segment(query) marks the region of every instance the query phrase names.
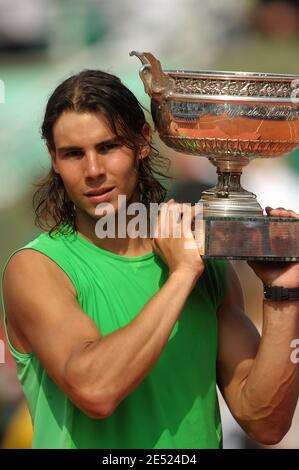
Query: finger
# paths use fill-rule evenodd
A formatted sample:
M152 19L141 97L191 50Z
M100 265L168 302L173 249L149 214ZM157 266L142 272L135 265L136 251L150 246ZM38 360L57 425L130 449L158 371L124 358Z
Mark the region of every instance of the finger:
M162 238L170 238L168 237L173 236L176 231L176 237L180 236L180 233L177 233L180 226L180 220L181 216L179 206L177 203L173 202L173 203L163 205L159 214L156 229L155 237Z
M299 218L299 214L296 213L292 210L286 210L284 211L286 215L284 216L286 217L295 218Z
M166 202L164 202L160 204L157 212L152 211L151 216L150 224L151 226L150 231L152 240L161 236L162 227L164 223L163 221L164 221L168 208L174 201L175 200L171 198Z
M196 204L192 206L188 203L178 203L172 199L163 205L159 212L159 216L157 221L155 237L167 238L170 236L177 238L184 236L190 237L191 232L194 228L195 221L201 220L203 212L202 204Z
M153 225L153 238L159 238L159 237L161 234L161 228L163 224L163 221L165 217L165 213L166 213L169 206L168 201L167 203L163 203L159 208L159 210L157 214L155 215L155 219Z
M191 213L191 219L194 220L194 218L198 216L203 214L203 209L202 204L196 203L198 204L192 205L188 203L179 203L175 202L176 205L179 209L183 218L186 214L187 218Z
M181 216L182 218L181 208L179 204L177 203L172 203L168 208L168 212L166 220L166 224L168 228L169 236L171 236L175 238L179 238L182 236L181 223Z
M280 208L273 209L271 208L266 208L267 214L268 216L277 217L295 218L299 218L299 214L296 213L292 210L287 209L278 207Z
M176 205L179 209L181 214L181 226L180 228L182 236L186 238L190 238L191 234L193 236L195 228L198 233L197 239L200 233L202 233L203 209L202 204L197 203L193 206L189 203L176 203Z
M160 212L158 222L158 227L159 231L158 236L160 238L168 238L169 236L169 225L168 227L169 221L169 209L172 204L172 203L163 206L162 210Z
M292 210L290 210L289 213L290 213L290 217L294 218L298 218L299 220L299 214Z
M166 236L171 236L175 238L186 237L190 237L192 230L192 220L195 218L196 214L199 210L196 211L194 207L187 203L179 203L175 202L167 206L167 210L163 211L161 218L162 234L163 232L165 237L165 229L168 229L168 235Z
M175 224L174 226L174 230L176 233L175 237L182 236L189 236L192 229L192 224L196 216L195 206L191 206L191 204L187 203L176 203L172 205L171 204L171 208L174 212L175 219L174 220Z

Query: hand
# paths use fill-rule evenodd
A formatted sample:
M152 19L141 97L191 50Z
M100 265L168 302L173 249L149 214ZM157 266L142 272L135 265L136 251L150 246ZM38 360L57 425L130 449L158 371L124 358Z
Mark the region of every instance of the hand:
M171 198L162 208L158 217L154 238L152 240L152 245L154 250L165 262L168 265L170 274L176 271L183 271L187 274L191 273L193 277L198 277L204 272L204 264L199 252L192 230L191 223L196 214L193 208L190 215L190 207L177 203Z
M262 281L264 285L282 286L288 288L299 288L299 262L294 262L252 261L248 261L249 266L253 269L256 274ZM293 211L282 208L273 209L270 207L266 207L267 216L278 217L282 217L299 218L299 214L297 214Z

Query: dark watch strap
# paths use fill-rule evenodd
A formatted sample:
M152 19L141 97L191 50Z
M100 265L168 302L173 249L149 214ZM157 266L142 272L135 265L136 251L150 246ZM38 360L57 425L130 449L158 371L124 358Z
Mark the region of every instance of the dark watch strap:
M299 288L287 288L279 286L271 286L265 285L264 288L264 297L269 300L276 301L278 301L299 300Z

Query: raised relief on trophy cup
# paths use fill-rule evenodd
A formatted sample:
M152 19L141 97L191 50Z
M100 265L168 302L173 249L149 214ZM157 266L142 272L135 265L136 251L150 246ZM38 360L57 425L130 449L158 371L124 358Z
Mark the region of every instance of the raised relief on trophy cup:
M151 97L151 110L153 119L161 140L169 147L180 153L207 157L216 168L218 176L218 182L216 186L203 192L201 199L204 228L203 256L210 258L247 259L262 259L282 261L299 261L299 219L271 217L265 216L255 194L244 189L241 184L242 169L254 158L270 158L283 157L299 147L299 82L299 76L279 74L211 71L175 71L163 70L159 61L149 52L137 52L133 51L129 54L137 56L142 62L140 73L146 92Z

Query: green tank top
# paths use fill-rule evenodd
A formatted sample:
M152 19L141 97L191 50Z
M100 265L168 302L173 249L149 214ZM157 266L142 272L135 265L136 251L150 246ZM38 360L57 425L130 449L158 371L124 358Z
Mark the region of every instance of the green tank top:
M190 295L162 353L154 367L143 381L117 408L111 416L100 420L91 419L76 407L51 379L34 353L23 354L15 350L8 338L9 348L17 364L17 373L26 398L33 423L33 448L101 448L105 449L122 448L163 448L168 449L195 448L219 448L222 444L222 430L216 391L217 321L216 311L223 298L226 284L226 266L224 261L206 260L204 272ZM121 256L99 248L76 233L67 235L57 234L53 239L45 232L21 249L30 248L45 254L61 267L75 286L79 303L85 313L93 319L103 335L107 335L131 322L145 305L166 282L168 275L167 265L154 253L133 257Z

